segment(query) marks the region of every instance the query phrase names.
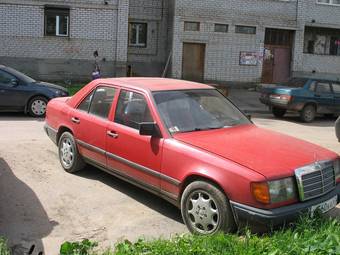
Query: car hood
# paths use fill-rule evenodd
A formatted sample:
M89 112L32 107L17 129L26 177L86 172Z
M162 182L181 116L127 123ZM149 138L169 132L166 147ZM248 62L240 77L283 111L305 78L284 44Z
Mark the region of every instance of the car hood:
M175 139L215 154L226 159L233 161L257 172L270 179L285 177L294 175L294 170L299 167L321 160L335 159L337 154L314 144L285 135L258 127L254 125L243 125L235 127L216 130L202 131L186 133L179 133L174 135Z
M61 90L67 92L67 91L64 87L54 84L46 82L42 82L41 81L33 83L36 85L45 87L53 89Z

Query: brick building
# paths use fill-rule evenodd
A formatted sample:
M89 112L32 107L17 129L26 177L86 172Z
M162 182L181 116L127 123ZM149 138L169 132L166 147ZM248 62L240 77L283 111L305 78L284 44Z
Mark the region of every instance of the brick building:
M128 74L139 76L160 76L168 65L167 76L196 80L246 82L278 82L287 80L290 76L319 76L340 79L340 0L174 0L0 0L0 63L12 66L26 72L39 79L52 80L88 80L94 64L93 52L98 51L98 61L104 76L124 76Z

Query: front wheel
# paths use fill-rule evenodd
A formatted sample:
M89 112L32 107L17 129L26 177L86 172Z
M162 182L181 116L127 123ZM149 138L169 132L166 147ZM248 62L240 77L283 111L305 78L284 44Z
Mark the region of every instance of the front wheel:
M28 104L28 110L29 114L33 117L44 117L46 113L46 111L48 100L44 97L38 96L31 99Z
M65 171L72 173L76 172L84 168L85 164L81 156L78 151L74 138L72 134L68 132L64 132L61 136L58 143L59 155L60 162Z
M300 119L304 122L309 123L313 121L315 119L316 115L316 109L314 105L308 104L303 109L300 114Z
M233 232L236 226L229 202L223 192L215 186L207 182L201 181L196 181L187 186L183 193L181 201L181 211L184 222L191 233L204 235L213 234L221 231L224 232Z

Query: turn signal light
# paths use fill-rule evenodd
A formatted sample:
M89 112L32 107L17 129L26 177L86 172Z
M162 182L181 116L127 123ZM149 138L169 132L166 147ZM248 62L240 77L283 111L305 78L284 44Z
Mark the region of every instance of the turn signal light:
M260 183L252 183L251 186L251 190L253 195L257 201L265 204L269 204L270 202L270 198L269 187L267 183L268 182L262 182Z

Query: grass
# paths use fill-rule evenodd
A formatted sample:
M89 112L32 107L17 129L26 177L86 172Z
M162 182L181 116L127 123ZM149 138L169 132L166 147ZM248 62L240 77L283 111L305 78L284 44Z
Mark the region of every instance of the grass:
M0 255L10 255L10 253L9 249L7 245L7 241L4 239L0 237Z
M114 250L110 249L102 252L96 252L97 243L87 240L72 243L66 242L61 246L60 255L222 255L226 254L235 255L283 255L287 254L292 255L333 255L340 254L340 220L328 218L317 217L313 219L309 218L303 218L298 221L296 225L266 234L261 236L252 234L247 230L243 235L223 234L222 233L211 236L207 236L185 235L177 236L169 240L159 239L148 241L141 239L134 243L132 243L126 240L117 244ZM0 255L8 255L10 254L3 239L0 239Z
M82 88L90 82L82 83L68 83L58 82L60 83L56 83L59 85L65 87L68 91L70 95L71 96L72 96L76 93Z

